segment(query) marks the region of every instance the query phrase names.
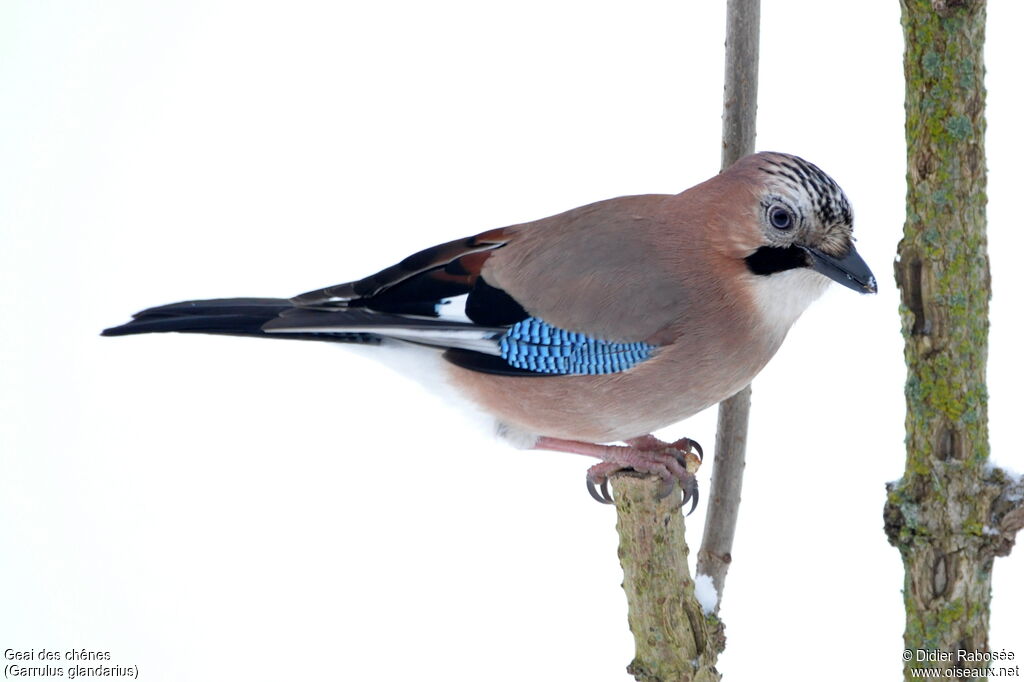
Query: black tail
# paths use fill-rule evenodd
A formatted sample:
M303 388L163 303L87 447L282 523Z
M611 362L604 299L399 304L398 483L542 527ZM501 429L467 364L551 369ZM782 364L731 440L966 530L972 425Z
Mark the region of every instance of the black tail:
M307 333L269 334L263 331L263 325L286 311L295 309L288 299L264 298L232 298L181 302L147 309L135 314L129 323L106 329L102 332L102 336L117 336L156 332L177 332L260 337L319 340L340 342L373 343L381 341L378 335L366 333Z

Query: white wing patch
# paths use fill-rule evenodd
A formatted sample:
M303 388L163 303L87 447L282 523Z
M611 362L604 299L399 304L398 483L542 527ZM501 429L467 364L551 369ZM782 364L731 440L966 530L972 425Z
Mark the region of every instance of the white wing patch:
M468 298L468 294L464 294L459 296L443 299L436 304L435 309L440 320L445 320L471 323L472 321L466 314L466 306Z

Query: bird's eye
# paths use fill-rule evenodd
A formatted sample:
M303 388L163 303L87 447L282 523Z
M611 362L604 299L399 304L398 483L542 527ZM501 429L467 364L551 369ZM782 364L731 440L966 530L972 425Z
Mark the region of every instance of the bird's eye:
M769 211L769 221L774 228L782 230L786 230L792 227L794 222L793 217L789 210L780 206L774 206Z

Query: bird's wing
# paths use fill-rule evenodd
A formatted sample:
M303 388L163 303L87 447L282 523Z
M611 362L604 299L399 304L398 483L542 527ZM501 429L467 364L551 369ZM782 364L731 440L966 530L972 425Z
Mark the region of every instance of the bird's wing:
M473 236L430 247L409 256L397 264L360 280L336 285L302 294L293 298L291 303L303 308L332 309L358 307L393 307L397 305L428 302L468 293L479 274L480 268L494 249L504 246L511 235L506 228L500 228Z
M500 341L512 324L529 316L519 304L499 290L488 285L480 276L481 266L495 249L504 246L507 241L502 229L498 229L425 249L408 257L397 264L360 280L337 285L299 295L290 300L294 306L263 325L262 330L271 334L336 334L363 333L441 348L501 357Z
M530 225L484 263L483 277L519 302L533 315L557 327L616 342L671 341L670 329L696 305L694 281L710 271L702 250L703 225L680 220L676 203L680 197L661 195L642 195L616 198L581 207Z
M533 376L603 374L625 371L654 354L656 347L637 338L591 334L585 324L572 328L560 327L544 320L546 305L535 311L531 294L515 297L486 279L488 261L508 250L515 254L517 243L526 236L544 232L557 238L567 213L535 223L499 229L425 249L367 278L302 294L292 299L294 307L261 327L267 334L335 334L366 333L446 349L446 359L462 367L486 373ZM605 300L615 301L614 288L601 294ZM600 271L600 263L590 263L589 270ZM566 279L575 281L575 276L569 271ZM543 295L534 298L543 305Z

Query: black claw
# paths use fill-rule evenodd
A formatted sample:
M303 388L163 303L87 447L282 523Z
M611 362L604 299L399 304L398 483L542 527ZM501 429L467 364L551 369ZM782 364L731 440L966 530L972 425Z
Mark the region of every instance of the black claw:
M595 487L594 483L588 476L586 482L588 491L592 498L603 504L614 504L614 501L608 488L608 483L607 478L600 483L600 493Z
M682 501L681 503L684 508L687 502L691 497L691 491L686 487L682 487ZM691 511L692 514L692 508Z
M697 441L687 438L688 443L696 450L696 453L701 462L703 462L704 454L703 449Z
M692 490L692 501L691 508L689 512L687 512L687 516L691 515L694 511L698 503L699 495L699 491L695 484ZM684 492L684 498L682 503L684 507L687 499L687 498L691 496L690 492L686 489Z

